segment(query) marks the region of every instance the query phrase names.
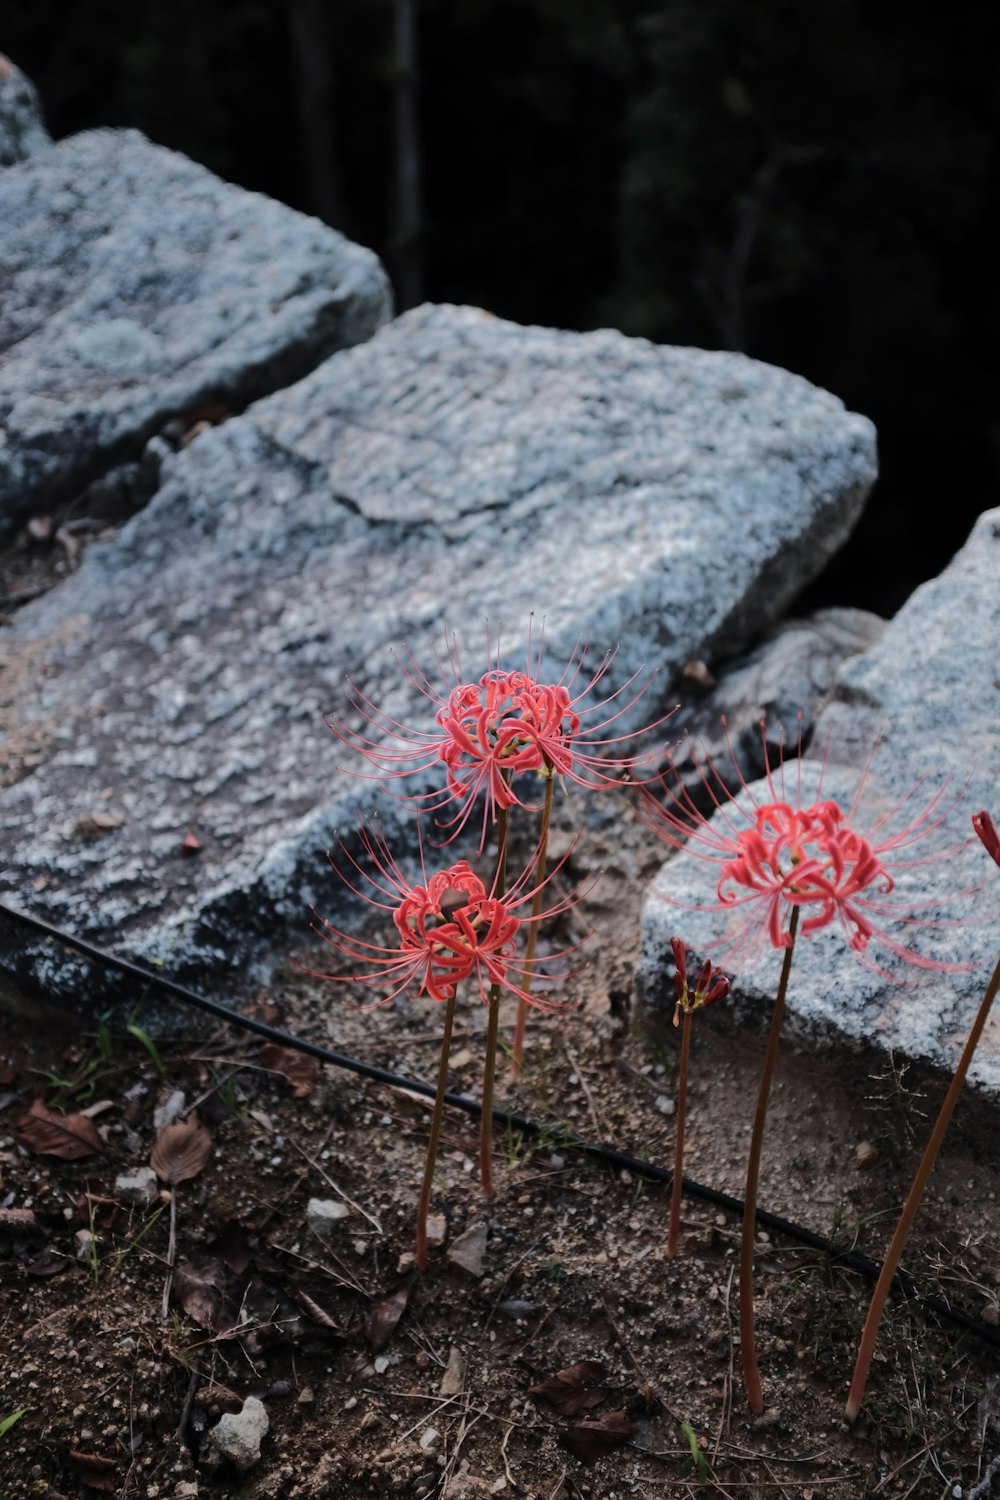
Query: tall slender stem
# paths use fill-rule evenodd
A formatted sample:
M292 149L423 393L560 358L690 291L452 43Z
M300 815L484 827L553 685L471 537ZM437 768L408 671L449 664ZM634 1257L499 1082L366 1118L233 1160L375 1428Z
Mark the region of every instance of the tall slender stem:
M799 907L794 905L789 926L790 945L784 950L784 957L760 1082L756 1109L752 1131L744 1203L741 1245L739 1292L741 1354L745 1389L752 1412L759 1415L765 1408L755 1348L753 1292L753 1261L760 1157L775 1060L777 1052L798 923Z
M691 1029L691 1012L685 1008L683 1016L677 1103L677 1118L670 1218L669 1222L667 1254L672 1257L676 1252L678 1233L680 1223L688 1065Z
M974 1053L1000 985L1000 960L998 960L987 988L901 1213L874 1291L861 1338L846 1408L847 1421L853 1422L858 1416L864 1397L876 1340L888 1295L928 1180L950 1121Z
M497 1048L498 1044L500 985L493 981L490 989L480 1135L480 1177L484 1197L493 1198L496 1192L492 1176L492 1120ZM500 808L497 815L497 870L493 894L499 899L503 898L506 888L506 868L508 821L507 808Z
M547 850L553 797L554 775L550 773L547 777L535 873L536 885L532 903L531 919L526 942L524 992L530 994L532 987L532 964L534 960L537 946L538 922L543 897L542 886L547 872ZM515 1075L519 1073L523 1064L528 1001L523 995L519 999L512 1053L513 1068Z
M427 1223L433 1182L433 1177L442 1124L444 1097L447 1088L448 1066L456 1004L454 992L446 1004L444 1027L441 1046L436 1092L422 1186L418 1206L416 1230L416 1262L420 1271L426 1271L428 1263Z

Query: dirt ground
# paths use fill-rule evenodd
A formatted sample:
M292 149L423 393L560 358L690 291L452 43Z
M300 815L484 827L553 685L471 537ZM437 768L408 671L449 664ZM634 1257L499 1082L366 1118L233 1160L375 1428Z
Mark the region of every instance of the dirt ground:
M908 1304L890 1310L860 1422L847 1430L842 1412L869 1286L826 1254L761 1234L757 1257L758 1337L768 1410L753 1420L742 1396L735 1322L738 1219L710 1205L687 1200L680 1256L666 1258L667 1192L566 1147L567 1129L669 1167L673 1151L678 1032L635 1015L630 980L641 890L660 857L626 813L620 830L581 843L567 880L607 862L610 876L557 936L560 943L594 927L589 963L563 985L564 1012L532 1015L526 1071L516 1084L502 1065L498 1100L545 1126L537 1140L497 1131L497 1198L487 1203L477 1186L477 1122L450 1110L438 1166L431 1270L412 1273L414 1212L430 1118L426 1102L402 1091L273 1055L254 1038L178 1011L178 1035L149 1049L137 1035L7 1002L0 1053L0 1422L24 1412L0 1437L0 1495L338 1500L386 1493L471 1500L493 1495L551 1500L681 1497L986 1497L1000 1464L1000 1351ZM784 1053L779 1060L762 1170L760 1205L878 1259L943 1089L879 1058ZM1000 1270L996 1114L971 1096L961 1103L905 1262L921 1284L996 1329ZM285 1029L404 1075L433 1082L441 1011L427 1000L361 1012L345 987L312 978L286 962L266 992L233 997ZM696 1019L685 1175L739 1197L764 1036L737 1030L728 1006ZM177 1119L202 1122L211 1154L175 1186L177 1269L163 1316L171 1211L162 1179L149 1205L133 1204L116 1180L149 1165L158 1132L153 1113L172 1100ZM90 1109L91 1152L74 1160L43 1153L20 1122L34 1098L70 1115ZM268 1417L259 1457L240 1475L207 1434L253 1395ZM485 1010L460 1003L451 1087L475 1095L479 1085ZM587 1360L554 1400L530 1389ZM343 1205L344 1217L319 1227L310 1199ZM313 967L337 956L307 948L295 957Z

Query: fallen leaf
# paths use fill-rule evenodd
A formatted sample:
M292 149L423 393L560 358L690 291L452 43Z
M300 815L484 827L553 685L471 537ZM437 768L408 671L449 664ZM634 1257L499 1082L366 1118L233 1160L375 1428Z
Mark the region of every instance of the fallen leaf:
M598 1405L606 1394L601 1384L606 1374L604 1366L597 1360L585 1360L559 1371L547 1381L532 1386L528 1393L545 1401L559 1414L567 1417L576 1415L581 1411Z
M584 1465L591 1466L635 1437L639 1430L638 1424L632 1421L624 1410L607 1413L598 1419L581 1423L559 1434L559 1442Z
M183 1121L167 1125L159 1132L150 1157L150 1164L159 1178L172 1187L197 1176L205 1166L212 1150L212 1141L209 1133L193 1114Z
M25 1267L25 1274L41 1278L45 1278L58 1274L76 1264L74 1258L57 1251L49 1246L38 1259Z
M89 1488L114 1493L118 1487L113 1475L118 1466L117 1460L89 1454L72 1449L68 1454L68 1461L79 1471L80 1483Z
M318 1073L318 1063L316 1058L293 1049L284 1048L274 1043L266 1043L260 1050L260 1063L264 1068L281 1076L291 1085L294 1097L300 1098L308 1096L314 1088Z
M303 1291L296 1291L295 1297L296 1302L307 1315L321 1328L329 1331L340 1336L342 1331L329 1314L322 1307Z
M203 1255L192 1259L179 1262L176 1267L173 1282L173 1294L186 1314L199 1326L215 1333L232 1329L238 1321L244 1286L244 1278L233 1273L220 1255Z
M11 1126L11 1133L21 1146L35 1154L49 1155L65 1160L75 1160L104 1150L104 1143L92 1121L82 1114L61 1115L47 1109L41 1099L35 1099L27 1113Z
M416 1279L415 1274L411 1274L391 1292L373 1301L370 1314L368 1336L372 1352L377 1353L387 1344L398 1324L405 1310Z
M193 829L188 829L181 842L180 848L182 853L186 856L194 856L201 852L202 847L201 843Z

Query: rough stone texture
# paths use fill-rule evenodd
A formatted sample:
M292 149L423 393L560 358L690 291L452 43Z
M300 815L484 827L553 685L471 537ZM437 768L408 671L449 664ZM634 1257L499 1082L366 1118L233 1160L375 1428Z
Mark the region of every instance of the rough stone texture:
M142 1208L149 1208L157 1201L159 1194L159 1185L155 1171L149 1167L139 1168L134 1174L120 1174L115 1181L115 1192L124 1203Z
M308 1201L306 1212L306 1223L308 1228L320 1238L330 1238L339 1223L350 1217L350 1209L346 1204L337 1200L321 1200L313 1198Z
M887 624L881 617L858 609L828 608L806 617L783 621L760 646L724 666L714 687L704 696L684 704L669 724L671 739L688 739L690 747L681 742L673 753L673 765L685 788L700 805L710 806L690 746L700 761L707 754L735 792L740 782L728 753L731 745L741 777L749 783L765 772L765 745L772 762L781 754L782 745L796 747L800 737L808 745L818 716L832 694L838 670L847 658L865 651L879 639ZM762 739L762 714L767 725Z
M387 279L376 256L312 219L222 181L183 156L148 143L137 131L97 130L70 138L0 174L0 253L5 291L0 307L0 532L51 500L73 494L97 474L139 454L145 440L172 417L211 401L217 410L235 408L302 375L329 352L364 340L392 314Z
M269 1418L264 1405L257 1397L246 1397L240 1413L223 1415L207 1435L208 1452L203 1460L209 1468L215 1467L220 1459L228 1460L241 1475L247 1473L260 1459L260 1446L269 1429Z
M633 717L648 721L672 701L671 682L688 658L734 647L770 624L851 529L875 472L872 426L799 378L736 355L658 347L611 332L581 335L509 325L474 309L424 307L404 316L363 346L337 355L304 381L204 435L167 463L161 491L113 542L92 547L74 578L24 612L6 638L10 660L35 653L5 724L8 737L35 745L27 775L0 793L0 890L61 924L145 956L168 955L172 974L253 973L252 962L269 948L280 955L307 937L311 904L336 920L345 895L324 860L336 827L351 827L372 786L339 766L361 766L322 725L323 711L343 712L345 673L401 722L428 723L429 710L388 649L407 646L433 676L446 624L462 636L467 670L483 671L483 619L503 620L511 662L521 664L530 610L547 615L547 658L557 671L580 634L590 634L596 653L622 642L609 681L617 685L645 662L660 674ZM58 988L64 961L11 929L0 963L13 978ZM413 819L385 800L386 832L413 843ZM186 858L181 843L195 821L202 852Z
M8 58L0 52L0 169L12 166L51 146L51 138L44 125L37 91L25 74Z
M906 984L896 985L860 966L831 928L797 945L789 996L789 1028L810 1039L869 1043L951 1070L971 1025L996 954L1000 921L1000 875L971 834L970 814L983 806L997 814L1000 774L1000 510L981 516L967 545L938 579L919 588L872 649L844 665L833 701L818 721L817 742L830 741L824 792L847 806L875 738L884 732L858 816L862 829L897 803L920 776L930 779L901 810L903 823L928 803L933 790L948 776L958 803L937 838L914 847L915 857L935 848L958 849L954 856L915 867L901 887L940 902L936 915L958 923L934 930L918 926L898 934L946 962L974 961L972 970L958 974L929 973L885 962ZM638 981L648 1002L669 1001L668 960L670 934L677 931L700 952L721 932L718 919L710 913L681 910L661 898L689 906L714 901L710 869L685 851L666 863L645 906ZM969 1076L985 1092L1000 1098L1000 1013L993 1012ZM772 951L757 966L738 975L744 1006L767 1017L780 964ZM806 788L814 784L819 766L805 762ZM756 784L757 797L765 796L766 783Z

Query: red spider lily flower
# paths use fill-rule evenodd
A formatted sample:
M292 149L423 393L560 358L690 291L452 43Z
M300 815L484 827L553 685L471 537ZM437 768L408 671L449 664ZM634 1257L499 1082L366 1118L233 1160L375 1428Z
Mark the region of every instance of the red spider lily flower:
M1000 865L1000 838L992 818L988 812L980 811L972 816L972 823L975 831L990 856L999 867Z
M558 680L546 680L542 673L543 639L535 647L529 639L525 670L502 669L499 638L492 647L487 637L487 670L474 681L465 677L454 637L447 644L447 664L439 662L442 677L451 676L452 686L438 690L411 658L402 669L409 682L435 707L435 727L417 730L396 721L351 683L352 705L379 737L349 730L338 719L325 720L335 736L363 754L378 776L407 777L425 774L441 763L445 768L446 788L419 794L414 800L424 811L439 812L453 804L458 810L445 825L449 840L464 830L481 793L485 799L481 847L499 809L526 805L513 782L528 771L544 778L563 777L591 790L602 790L633 778L660 757L659 747L635 758L615 753L618 748L661 724L670 714L643 728L611 736L605 732L640 700L649 684L630 694L638 673L604 697L598 691L618 652L607 652L594 672L584 681L588 643L579 643Z
M688 980L685 943L678 937L671 937L671 943L675 965L675 980L676 1002L673 1019L674 1027L679 1026L681 1011L689 1013L727 998L731 991L731 981L719 972L708 959L703 963L697 982L693 990L689 986Z
M800 931L808 936L837 921L860 960L890 978L869 953L869 944L881 947L898 959L931 970L957 972L967 966L929 959L887 932L885 923L947 925L919 912L941 905L942 897L905 901L894 894L899 874L956 853L951 848L912 858L911 847L942 826L960 798L949 796L947 780L914 816L914 801L926 778L919 781L865 831L856 826L860 802L877 746L873 747L848 809L822 796L825 755L814 800L804 800L800 764L793 789L787 786L784 755L772 769L764 740L767 793L762 799L746 784L730 744L729 755L742 789L733 799L711 758L695 762L702 787L713 812L706 816L687 790L670 760L667 776L659 778L668 800L661 802L644 786L644 821L665 841L717 866L716 902L693 909L715 911L730 918L724 962L754 961L766 947L786 949L791 941L787 926L793 908L800 908ZM953 902L970 893L962 890L949 897Z
M430 876L422 869L422 883L408 883L379 829L365 825L360 834L361 847L374 872L365 869L342 841L340 848L370 891L337 870L344 883L372 906L390 913L399 940L390 947L357 939L320 917L317 932L343 957L362 966L362 971L348 975L322 974L321 978L373 986L390 986L390 992L372 1003L371 1009L388 1003L411 986L438 1003L452 1000L461 981L474 977L484 1004L489 1004L489 987L495 983L542 1010L558 1010L565 1002L529 994L524 985L528 975L534 975L541 960L518 959L515 940L521 927L562 914L576 905L581 893L577 891L535 915L522 914L521 908L533 902L536 890L529 887L534 867L532 863L502 897L486 887L464 859ZM562 866L563 860L540 885L544 888ZM546 957L563 958L572 948Z

